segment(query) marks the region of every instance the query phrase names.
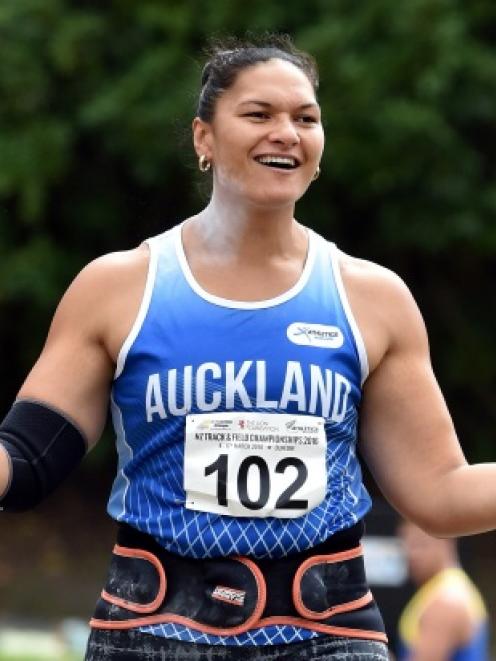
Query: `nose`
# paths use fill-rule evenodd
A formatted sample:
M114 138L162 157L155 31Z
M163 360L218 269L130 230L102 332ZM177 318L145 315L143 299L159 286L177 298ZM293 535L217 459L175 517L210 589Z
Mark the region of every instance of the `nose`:
M291 117L281 117L273 128L269 136L270 141L273 142L285 145L292 146L300 142L300 137L297 128L293 122Z

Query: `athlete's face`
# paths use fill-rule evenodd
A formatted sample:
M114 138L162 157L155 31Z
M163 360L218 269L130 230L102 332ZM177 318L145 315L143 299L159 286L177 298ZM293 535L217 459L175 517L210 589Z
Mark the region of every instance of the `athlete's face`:
M286 61L275 59L246 68L239 73L233 85L218 98L213 121L209 124L196 119L194 123L195 145L197 152L205 155L212 161L215 191L243 199L252 204L271 207L291 206L302 196L310 184L320 162L324 144L324 137L320 116L320 110L310 81L300 69Z

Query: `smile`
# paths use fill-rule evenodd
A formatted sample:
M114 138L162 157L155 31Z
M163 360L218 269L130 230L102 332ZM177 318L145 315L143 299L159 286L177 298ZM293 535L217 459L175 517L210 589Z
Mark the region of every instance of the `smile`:
M291 170L295 169L299 166L299 162L296 158L288 156L264 155L255 157L255 160L259 163L268 167L279 169L287 170Z

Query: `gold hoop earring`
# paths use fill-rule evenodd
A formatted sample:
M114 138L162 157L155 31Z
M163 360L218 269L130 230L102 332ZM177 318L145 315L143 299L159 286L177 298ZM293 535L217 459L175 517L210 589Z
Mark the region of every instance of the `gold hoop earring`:
M204 173L208 172L211 168L211 162L207 159L206 155L202 154L199 158L198 166L200 171Z
M318 166L316 171L313 177L312 176L312 181L314 181L318 179L321 173L321 171L320 166Z

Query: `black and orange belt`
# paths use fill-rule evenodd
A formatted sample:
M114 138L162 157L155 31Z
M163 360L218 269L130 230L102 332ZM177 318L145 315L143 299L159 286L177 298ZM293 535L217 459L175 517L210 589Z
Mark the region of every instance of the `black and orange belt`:
M117 542L113 550L107 582L90 623L91 627L101 629L126 629L157 624L174 623L208 634L223 636L239 635L252 629L277 625L290 625L332 635L387 642L382 618L366 581L362 547L359 542L364 527L361 522L347 530L337 533L316 547L278 559L258 559L240 556L200 559L179 556L164 549L150 536L124 524L120 525Z

